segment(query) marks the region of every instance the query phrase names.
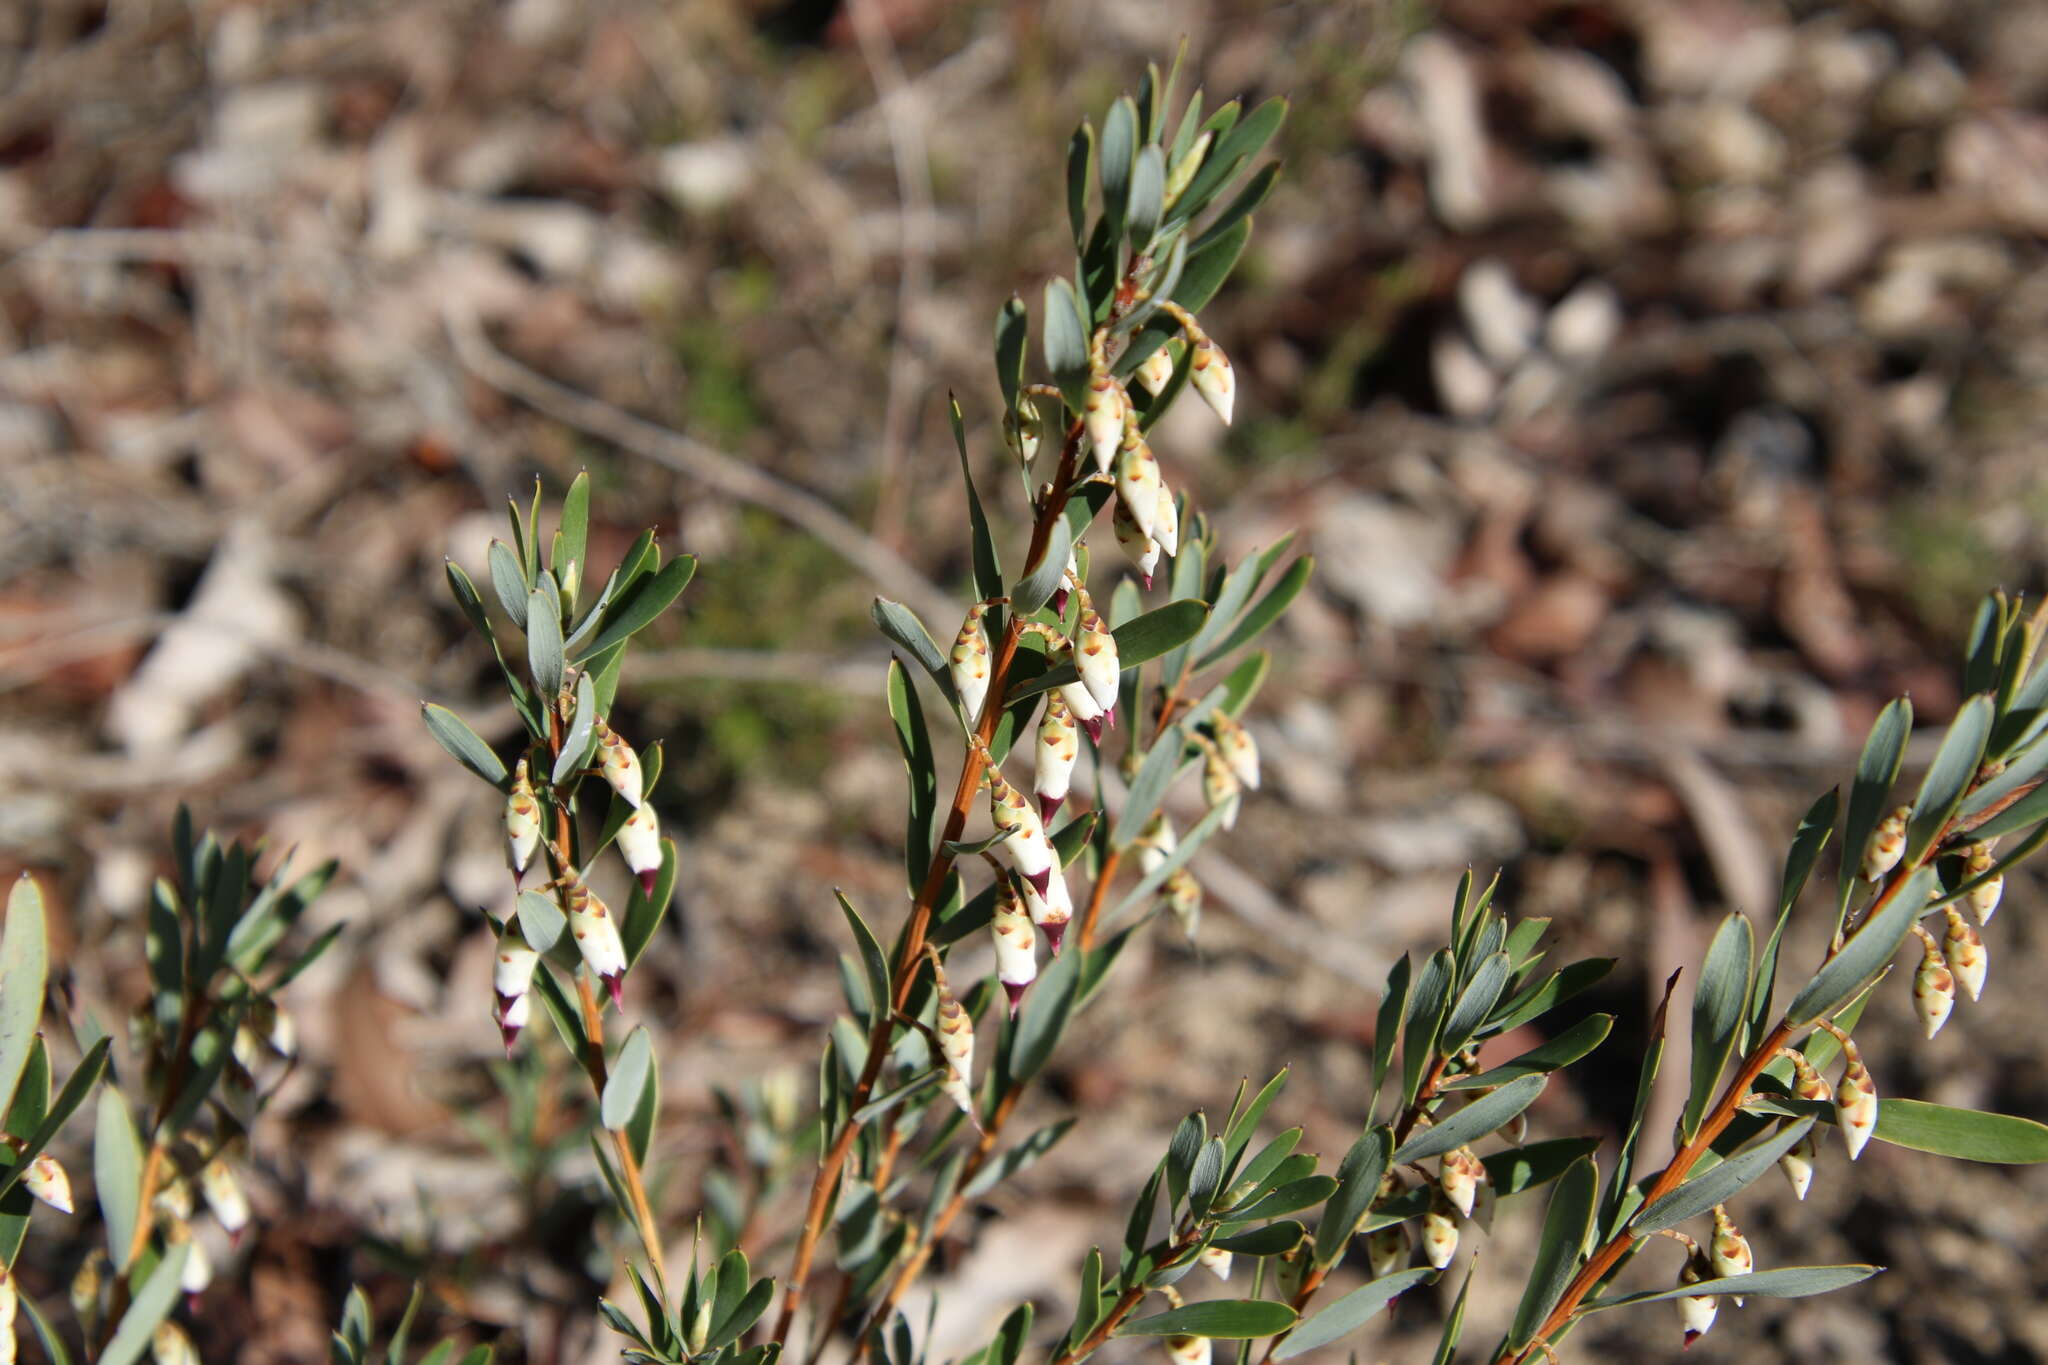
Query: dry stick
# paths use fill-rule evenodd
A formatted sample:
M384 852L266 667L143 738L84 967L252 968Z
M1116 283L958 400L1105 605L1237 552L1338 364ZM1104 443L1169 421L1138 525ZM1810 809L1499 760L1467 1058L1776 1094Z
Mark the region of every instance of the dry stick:
M1640 1207L1647 1207L1679 1186L1693 1166L1734 1118L1755 1082L1795 1032L1789 1023L1781 1020L1748 1055L1692 1140L1679 1149L1646 1192ZM1520 1365L1544 1342L1571 1321L1575 1309L1640 1238L1624 1225L1579 1271L1533 1336L1531 1344L1518 1351L1506 1348L1495 1360L1493 1365ZM1967 832L2013 804L2040 784L2029 784L1969 817L1954 817L1916 863L1899 868L1883 891L1868 905L1861 921L1866 924L1903 888L1913 873L1941 854L1943 842L1950 834ZM1831 961L1839 950L1834 950L1822 962Z
M989 690L962 763L959 781L925 879L915 899L894 972L891 1011L878 1011L870 1034L867 1060L847 1102L848 1117L821 1158L784 1291L783 1303L770 1340L784 1343L801 1302L842 1170L860 1127L852 1118L870 1094L887 1055L889 1036L895 1025L893 1014L905 1008L936 905L954 866L954 856L945 846L959 839L983 775L984 755L1007 702L1008 676L1022 632L1020 619L1012 612L992 665ZM1064 514L1079 448L1081 425L1077 420L1067 432L1052 490L1040 510L1025 563L1034 564L1047 552L1053 524Z

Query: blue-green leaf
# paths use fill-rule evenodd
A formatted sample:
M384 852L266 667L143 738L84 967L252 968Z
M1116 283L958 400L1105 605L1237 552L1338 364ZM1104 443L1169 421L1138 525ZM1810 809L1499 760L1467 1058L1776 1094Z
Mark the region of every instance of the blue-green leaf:
M1753 957L1753 934L1747 918L1738 911L1726 916L1708 950L1695 993L1692 1032L1693 1044L1689 1096L1681 1121L1681 1133L1689 1139L1698 1129L1721 1073L1737 1043L1749 994Z
M485 741L453 711L433 703L422 703L422 716L429 731L445 750L471 771L491 785L503 789L510 777L504 764Z
M1434 1279L1438 1272L1428 1267L1415 1267L1374 1280L1336 1301L1307 1319L1275 1346L1271 1354L1274 1361L1290 1359L1328 1345L1348 1335L1382 1312L1399 1294L1414 1286Z

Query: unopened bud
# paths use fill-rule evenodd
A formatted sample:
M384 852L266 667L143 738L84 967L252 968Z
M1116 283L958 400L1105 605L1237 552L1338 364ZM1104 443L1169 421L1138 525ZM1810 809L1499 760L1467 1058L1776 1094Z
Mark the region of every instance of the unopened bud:
M2001 875L1992 877L1972 889L1967 895L1968 902L1979 924L1988 924L1999 906L2002 897L2003 879ZM1970 844L1964 854L1964 876L1966 880L1973 880L1992 871L1995 863L1991 846L1987 841Z
M540 840L542 825L539 805L529 780L527 762L522 758L516 766L513 784L505 806L504 821L515 878L515 887L520 883Z
M1837 1088L1834 1100L1838 1124L1851 1161L1858 1157L1874 1131L1879 1109L1878 1099L1871 1076L1861 1060L1859 1052L1852 1040L1833 1027L1824 1024L1840 1041L1847 1063L1845 1072Z
M1460 1236L1457 1222L1448 1205L1440 1199L1421 1219L1421 1247L1424 1257L1432 1267L1441 1270L1448 1266L1455 1255Z
M68 1296L74 1314L82 1324L90 1325L97 1319L100 1295L104 1282L104 1269L107 1262L106 1253L96 1246L87 1255L70 1281Z
M1177 1365L1212 1365L1212 1342L1210 1338L1194 1336L1171 1336L1164 1339L1164 1345L1170 1359Z
M1469 1146L1462 1146L1444 1154L1440 1162L1439 1185L1445 1197L1463 1216L1470 1217L1480 1185L1486 1178L1485 1168Z
M0 1265L0 1365L12 1365L17 1358L16 1318L18 1313L19 1295L10 1269Z
M604 983L616 1007L622 1005L622 981L628 966L615 918L604 903L586 887L580 884L571 888L568 894L569 925L582 959L587 968Z
M1221 1280L1228 1281L1231 1275L1233 1264L1233 1253L1226 1249L1211 1245L1203 1249L1198 1258L1200 1265Z
M1100 472L1107 473L1112 469L1123 436L1128 400L1120 385L1106 372L1097 372L1091 379L1083 410L1083 427L1096 467Z
M642 804L631 813L620 827L617 836L617 843L625 862L638 879L643 895L651 897L654 893L655 881L663 860L659 820L651 804Z
M1120 497L1112 511L1112 526L1119 548L1136 568L1143 585L1148 590L1152 587L1156 569L1162 554L1161 544L1140 529L1132 517L1126 502Z
M1676 1302L1684 1335L1684 1346L1688 1348L1714 1326L1718 1308L1717 1296L1682 1296ZM1683 1286L1695 1284L1711 1277L1710 1267L1705 1264L1703 1256L1696 1249L1688 1258L1680 1274L1679 1284Z
M1170 210L1192 182L1194 177L1204 163L1214 137L1214 129L1203 129L1187 151L1168 171L1162 204Z
M983 620L988 608L987 603L977 603L967 614L950 653L949 668L951 681L971 727L979 716L988 691L991 666L991 652Z
M1408 1238L1403 1225L1398 1223L1379 1228L1367 1234L1366 1247L1370 1275L1375 1279L1383 1278L1402 1268L1409 1258Z
M1166 904L1184 935L1191 941L1197 937L1203 900L1203 891L1198 881L1186 867L1182 866L1170 873L1162 886L1162 891Z
M295 1057L297 1050L296 1028L291 1015L272 998L264 997L258 999L251 1012L252 1024L261 1035L269 1049L281 1058L289 1059Z
M1956 980L1974 1001L1980 999L1988 968L1988 956L1980 935L1951 905L1945 909L1947 928L1943 941L1943 951Z
M1162 480L1151 534L1164 554L1170 557L1178 554L1180 517L1178 503L1171 489Z
M1167 345L1162 345L1139 364L1135 372L1137 380L1155 397L1162 393L1171 380L1174 370L1174 360Z
M1053 692L1047 701L1036 731L1034 787L1042 822L1049 824L1068 794L1079 748L1079 735L1071 709L1061 692Z
M200 1365L200 1360L190 1339L176 1323L166 1320L156 1326L151 1335L151 1352L154 1365Z
M528 992L540 955L527 942L516 927L509 927L496 944L493 977L495 1003L494 1016L500 1028L504 1044L509 1054L520 1031L530 1016Z
M1811 1130L1779 1159L1779 1166L1791 1185L1796 1199L1803 1201L1810 1187L1818 1154L1818 1148Z
M971 1091L973 1057L975 1042L971 1022L964 1008L947 988L943 973L934 960L934 969L937 974L937 1033L946 1069L941 1080L941 1091L970 1117L974 1117L974 1103Z
M1027 908L1034 925L1045 935L1052 955L1057 957L1061 950L1063 937L1073 916L1073 901L1062 870L1055 867L1048 878L1045 890L1042 894L1028 881L1023 884L1023 892Z
M600 719L598 723L600 767L604 779L622 799L636 809L643 803L643 775L639 757L627 742Z
M1751 1274L1754 1265L1753 1254L1749 1244L1727 1213L1724 1205L1715 1205L1713 1212L1713 1235L1707 1248L1715 1276L1723 1278ZM1744 1304L1744 1297L1736 1296L1733 1304L1740 1309Z
M152 1201L153 1209L169 1218L189 1220L195 1211L194 1197L190 1183L183 1175L176 1175L165 1181L159 1188Z
M1802 1100L1828 1102L1833 1099L1833 1088L1812 1064L1804 1054L1794 1049L1785 1049L1794 1067L1794 1093Z
M1205 760L1203 782L1204 797L1209 809L1223 809L1222 824L1225 829L1233 828L1236 822L1241 791L1239 779L1217 750L1211 747Z
M1204 333L1199 333L1194 340L1191 361L1191 383L1197 392L1225 425L1230 425L1234 403L1234 376L1230 362L1221 349Z
M201 1192L209 1209L225 1231L232 1237L237 1237L250 1221L250 1208L239 1179L224 1157L216 1156L203 1167L200 1174Z
M997 976L1007 994L1010 1012L1014 1016L1026 990L1036 978L1035 933L1015 888L1005 879L999 890L991 925L997 965Z
M1259 753L1256 741L1242 724L1230 716L1218 715L1214 723L1215 739L1219 754L1244 788L1257 790L1261 779Z
M1932 1039L1947 1021L1955 1003L1956 981L1932 934L1916 923L1914 930L1923 942L1923 956L1913 978L1912 996L1915 1012L1927 1038Z
M181 1288L189 1298L203 1294L213 1279L213 1268L203 1246L197 1241L189 1224L178 1221L167 1224L164 1229L165 1241L172 1247L183 1245L189 1248L180 1279Z
M1017 408L1004 416L1002 426L1005 442L1022 463L1029 465L1035 457L1039 444L1038 425L1036 407L1031 398L1020 396Z
M1177 846L1177 837L1171 824L1163 811L1154 815L1143 828L1135 842L1141 873L1149 875L1162 866Z
M1081 681L1111 724L1120 689L1120 669L1117 646L1113 636L1092 608L1083 606L1073 650L1074 659Z
M1912 813L1910 806L1900 806L1884 817L1872 834L1863 856L1862 875L1865 880L1875 882L1896 867L1904 852L1907 826Z
M32 1159L20 1180L31 1196L61 1213L70 1214L74 1208L68 1174L60 1163L46 1151Z
M1067 555L1066 562L1059 585L1054 591L1047 605L1052 614L1057 617L1063 616L1070 594L1070 584L1078 578L1079 573L1078 562L1071 548Z
M1133 428L1121 443L1115 470L1115 484L1121 508L1144 537L1150 540L1163 484L1156 458L1143 438Z
M1037 811L1008 781L991 762L984 770L990 793L990 819L999 831L1012 831L997 847L998 854L1043 896L1058 862Z

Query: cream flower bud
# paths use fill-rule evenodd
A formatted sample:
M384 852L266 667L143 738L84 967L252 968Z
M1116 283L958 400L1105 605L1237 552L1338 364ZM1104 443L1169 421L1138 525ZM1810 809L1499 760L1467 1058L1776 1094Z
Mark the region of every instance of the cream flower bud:
M1974 1001L1980 999L1988 968L1988 957L1982 940L1976 929L1967 922L1953 906L1945 907L1947 930L1943 940L1943 951L1956 980Z
M1112 527L1119 547L1137 570L1144 587L1148 590L1152 587L1156 569L1162 554L1161 544L1141 530L1132 518L1127 504L1120 498L1112 511Z
M1841 1040L1847 1065L1834 1097L1838 1124L1851 1161L1858 1157L1873 1133L1878 1116L1878 1098L1869 1072L1865 1067L1853 1042L1843 1036Z
M1370 1275L1376 1280L1403 1268L1409 1257L1408 1237L1402 1224L1392 1224L1367 1233L1366 1246Z
M1099 742L1107 713L1095 700L1092 694L1084 684L1076 682L1058 688L1057 693L1067 705L1070 714L1089 734L1091 741Z
M990 793L990 816L996 829L1014 831L996 847L997 853L1044 897L1057 860L1038 813L991 763L985 771Z
M1034 788L1042 821L1049 824L1068 794L1079 749L1079 733L1070 707L1059 691L1049 696L1040 718L1036 733Z
M1177 1365L1212 1365L1212 1342L1210 1338L1194 1336L1171 1336L1164 1339L1164 1345L1170 1359Z
M1444 1154L1440 1162L1439 1185L1446 1199L1466 1217L1470 1217L1480 1184L1486 1179L1485 1167L1468 1146L1462 1146Z
M290 1059L297 1054L297 1041L295 1024L290 1014L273 1000L266 997L258 1000L252 1010L251 1017L252 1024L271 1051L282 1058Z
M152 1201L153 1209L169 1218L189 1220L195 1211L194 1198L190 1182L181 1175L176 1175L162 1183Z
M495 1012L494 1016L500 1029L502 1041L509 1055L516 1042L516 1038L531 1020L531 995L526 993L501 1006Z
M200 1173L201 1192L209 1209L225 1231L236 1238L251 1220L250 1208L239 1180L224 1156L216 1156L203 1167Z
M49 1153L43 1152L35 1157L21 1177L21 1182L31 1196L61 1213L70 1214L74 1208L70 1183L64 1167Z
M1133 426L1121 444L1115 469L1115 484L1121 509L1144 537L1151 540L1163 484L1157 460L1146 443Z
M603 902L585 886L577 885L569 891L569 925L584 963L589 970L603 981L616 1007L621 1005L623 979L627 966L623 945L615 919Z
M1999 906L2002 897L2003 875L1993 877L1971 890L1967 895L1968 902L1979 924L1988 924ZM1991 846L1987 841L1970 844L1965 851L1964 876L1966 880L1973 880L1991 871L1995 864Z
M1025 991L1036 978L1035 934L1030 920L1014 887L1005 881L1000 888L991 924L991 932L997 961L997 975L1007 995L1011 1014L1015 1015Z
M1114 637L1091 607L1083 607L1073 651L1074 659L1081 681L1111 724L1120 689L1120 668L1116 643Z
M103 1250L96 1247L89 1252L75 1273L68 1287L69 1302L75 1316L84 1324L91 1325L97 1317L107 1258ZM0 1278L6 1273L0 1270Z
M1790 1183L1796 1199L1803 1201L1810 1187L1819 1149L1810 1130L1807 1135L1801 1139L1779 1159L1778 1165Z
M1139 834L1136 844L1141 872L1147 876L1157 870L1177 848L1177 835L1163 811L1154 815Z
M0 1267L0 1365L12 1365L18 1358L18 1340L16 1334L16 1320L18 1312L19 1298L12 1272L5 1267Z
M1875 882L1896 867L1903 855L1907 826L1912 813L1910 806L1900 806L1884 817L1872 834L1863 856L1862 875L1865 880Z
M1113 468L1125 428L1129 400L1120 386L1107 372L1097 372L1091 379L1083 410L1083 429L1098 471L1107 473Z
M1204 894L1199 882L1186 867L1182 866L1170 873L1161 888L1167 907L1185 936L1192 941L1197 937Z
M621 826L616 837L621 854L631 871L637 876L643 895L651 897L654 893L655 881L663 860L659 820L651 804L642 804L631 813Z
M1029 465L1037 453L1040 438L1036 406L1030 398L1020 396L1017 408L1003 416L1002 429L1005 442L1022 463Z
M1455 1255L1460 1237L1458 1225L1447 1204L1439 1200L1421 1219L1421 1246L1424 1257L1432 1267L1441 1270L1448 1266Z
M189 1248L186 1261L180 1276L180 1288L189 1296L201 1295L210 1284L213 1277L213 1268L203 1246L195 1238L189 1224L177 1220L166 1225L164 1232L166 1242L173 1247L181 1245Z
M1164 554L1170 557L1178 554L1179 544L1179 507L1171 489L1161 481L1152 530L1152 536Z
M1243 788L1255 790L1260 786L1260 763L1258 747L1255 740L1244 726L1233 718L1219 715L1214 724L1216 745L1219 753Z
M1169 347L1163 344L1139 364L1135 372L1136 378L1155 397L1162 393L1172 378L1175 366Z
M1230 361L1204 332L1194 337L1191 363L1191 383L1197 392L1225 425L1230 425L1234 403L1234 375Z
M540 808L529 779L527 762L522 758L516 766L512 788L507 798L504 815L504 821L516 886L520 883L539 843L542 831Z
M1241 792L1239 779L1218 751L1211 748L1205 760L1203 781L1204 799L1210 809L1223 809L1222 826L1226 829L1235 828Z
M967 613L949 656L950 677L970 727L979 718L988 690L991 667L991 650L983 622L988 608L987 603L977 603Z
M527 942L516 927L509 927L496 945L493 976L495 1002L494 1017L499 1025L504 1046L509 1053L530 1015L528 991L540 956Z
M1786 1049L1794 1065L1794 1094L1802 1100L1827 1102L1833 1099L1833 1090L1831 1086L1803 1053L1790 1049Z
M1059 585L1052 594L1047 605L1052 614L1057 617L1063 616L1070 596L1072 584L1078 580L1079 574L1078 562L1074 552L1070 548Z
M639 757L627 742L600 719L598 723L600 768L605 781L630 805L637 808L643 803L643 775Z
M1754 1267L1753 1254L1749 1245L1722 1205L1715 1205L1713 1212L1713 1234L1708 1247L1709 1257L1715 1276L1723 1278L1750 1274ZM1744 1305L1744 1296L1735 1296L1734 1305L1739 1308Z
M151 1338L151 1352L154 1365L200 1365L200 1359L189 1337L176 1323L167 1320L155 1326Z
M1023 884L1024 900L1033 923L1045 936L1053 956L1059 956L1064 935L1073 915L1073 901L1062 870L1055 868L1049 876L1045 890L1042 894L1028 881Z
M1684 1334L1684 1344L1688 1349L1692 1343L1711 1329L1717 1316L1718 1300L1715 1295L1680 1297L1676 1302ZM1679 1285L1691 1285L1711 1277L1709 1269L1703 1263L1703 1258L1697 1250L1687 1259L1679 1278Z
M943 973L934 962L938 986L937 1034L946 1069L941 1080L941 1091L970 1118L974 1118L974 1103L971 1090L973 1057L975 1042L971 1021L964 1008L947 988Z
M1932 1039L1947 1021L1955 1003L1956 981L1932 934L1917 924L1913 928L1923 942L1923 956L1913 978L1912 996L1915 1012L1927 1038Z
M1213 1245L1204 1248L1197 1259L1201 1267L1211 1272L1220 1280L1229 1281L1233 1265L1233 1252Z

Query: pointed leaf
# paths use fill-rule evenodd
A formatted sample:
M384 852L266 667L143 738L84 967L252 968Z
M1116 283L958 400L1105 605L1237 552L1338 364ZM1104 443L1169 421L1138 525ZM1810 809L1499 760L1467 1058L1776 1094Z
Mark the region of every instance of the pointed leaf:
M614 605L610 619L592 642L578 650L575 662L587 664L614 647L624 643L659 617L681 594L693 577L696 565L695 556L676 555L652 575L640 578L629 589L622 587L622 596Z
M1593 1219L1598 1188L1598 1170L1591 1158L1582 1158L1571 1166L1553 1192L1532 1266L1509 1332L1510 1344L1517 1348L1527 1345L1556 1304L1577 1269Z
M1530 1105L1547 1084L1548 1076L1536 1074L1519 1078L1483 1096L1428 1128L1416 1133L1395 1152L1395 1163L1402 1164L1441 1155L1493 1132L1514 1118Z
M1594 1312L1685 1297L1735 1295L1788 1299L1801 1298L1830 1292L1854 1285L1882 1271L1882 1266L1856 1265L1785 1267L1739 1276L1705 1280L1692 1285L1600 1298L1583 1304L1580 1312Z
M872 604L871 615L885 636L905 651L906 655L940 683L941 688L951 695L946 655L940 649L915 613L905 605L878 597Z
M1784 1017L1796 1027L1826 1016L1860 991L1866 981L1891 961L1916 922L1936 875L1931 863L1894 888L1882 909L1849 937L1842 950L1825 963L1793 1000Z
M138 1290L110 1340L98 1358L98 1365L134 1365L150 1347L153 1332L175 1306L180 1292L180 1280L191 1249L188 1244L171 1247Z
M1901 697L1887 704L1873 724L1860 755L1850 792L1842 849L1844 867L1837 904L1845 910L1858 881L1857 872L1873 831L1888 809L1891 789L1903 762L1906 743L1911 731L1913 714L1910 701Z
M600 1118L606 1128L620 1131L628 1125L654 1073L654 1058L651 1035L645 1025L636 1027L627 1038L614 1061L600 1100Z
M1904 863L1910 867L1925 855L1958 809L1981 764L1994 718L1994 701L1989 695L1979 694L1965 702L1950 725L1916 795L1907 834Z
M1692 1031L1692 1055L1689 1097L1681 1121L1681 1131L1687 1139L1697 1131L1720 1076L1737 1041L1749 992L1753 958L1752 929L1746 917L1738 911L1725 917L1708 950L1695 991Z
M1401 1293L1414 1286L1434 1279L1438 1272L1428 1267L1415 1267L1377 1279L1354 1291L1305 1320L1273 1349L1271 1356L1275 1361L1290 1359L1331 1344L1350 1334L1379 1314Z
M34 1047L43 1006L48 972L48 922L38 884L25 872L16 879L8 897L4 933L0 940L0 1114L10 1111L16 1089Z
M1115 1333L1117 1337L1194 1335L1214 1339L1248 1339L1272 1335L1288 1329L1298 1318L1293 1310L1282 1304L1264 1300L1226 1299L1186 1304L1157 1315L1122 1324Z
M1882 1099L1879 1106L1879 1118L1873 1137L1893 1145L1956 1159L2003 1164L2035 1164L2048 1161L2048 1126L2025 1118L1959 1108L1908 1099Z
M423 718L430 732L446 751L474 773L491 785L503 789L509 780L509 774L504 764L489 746L455 712L431 703L422 703Z
M1644 1207L1630 1222L1630 1230L1637 1235L1647 1235L1691 1219L1730 1199L1765 1172L1806 1135L1814 1121L1806 1118L1792 1123L1774 1137L1733 1156Z

